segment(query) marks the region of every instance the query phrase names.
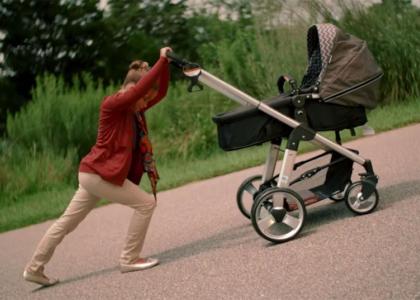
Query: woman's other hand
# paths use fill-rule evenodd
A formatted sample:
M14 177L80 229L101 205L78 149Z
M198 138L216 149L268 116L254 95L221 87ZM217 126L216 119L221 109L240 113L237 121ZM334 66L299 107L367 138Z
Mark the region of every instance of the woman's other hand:
M168 58L167 56L167 52L171 52L173 50L169 47L164 47L160 49L160 56L163 57Z

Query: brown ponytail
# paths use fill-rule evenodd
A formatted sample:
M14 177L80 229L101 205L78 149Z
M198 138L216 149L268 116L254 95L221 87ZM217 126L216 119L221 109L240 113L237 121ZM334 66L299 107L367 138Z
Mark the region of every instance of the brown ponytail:
M123 85L124 86L125 86L130 83L134 83L135 84L141 79L142 75L142 71L141 71L143 63L143 61L139 60L135 60L137 61L133 61L129 66L129 69L124 80Z

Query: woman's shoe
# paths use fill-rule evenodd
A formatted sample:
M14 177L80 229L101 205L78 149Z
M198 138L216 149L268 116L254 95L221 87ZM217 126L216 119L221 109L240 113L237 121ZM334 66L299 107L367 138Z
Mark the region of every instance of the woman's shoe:
M139 258L137 261L131 264L120 264L120 269L121 273L143 270L146 269L151 268L159 264L159 260L155 258L149 258L143 259L145 258Z
M44 274L41 272L35 273L25 270L23 274L23 278L27 281L39 284L43 286L50 286L54 285L59 282L59 280L54 278L49 278Z

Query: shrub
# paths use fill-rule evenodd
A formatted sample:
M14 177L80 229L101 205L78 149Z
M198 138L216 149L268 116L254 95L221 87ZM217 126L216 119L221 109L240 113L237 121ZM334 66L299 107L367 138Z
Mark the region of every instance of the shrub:
M75 170L76 166L75 158L76 154L74 149L67 149L67 153L64 157L47 150L40 150L35 144L31 147L27 148L20 146L7 144L4 140L0 146L0 195L2 200L0 206L6 206L18 200L20 196L47 190L56 187L62 187L75 182L76 176Z
M104 95L115 87L103 88L100 83L97 86L89 75L84 74L81 79L75 79L75 85L71 88L65 87L63 80L50 75L41 76L37 78L37 82L36 87L33 92L33 100L13 116L9 115L7 121L7 135L9 140L25 147L29 148L36 144L37 149L51 151L65 155L68 149L76 149L79 157L87 153L95 140L100 102Z

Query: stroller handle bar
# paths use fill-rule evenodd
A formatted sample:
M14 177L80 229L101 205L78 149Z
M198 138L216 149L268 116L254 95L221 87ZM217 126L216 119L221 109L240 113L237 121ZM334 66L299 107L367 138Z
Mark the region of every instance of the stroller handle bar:
M261 111L267 114L285 124L293 128L300 126L301 124L295 120L279 112L263 102L258 100L243 92L206 71L202 69L200 65L193 63L181 58L171 51L166 54L175 66L182 69L185 76L190 77L193 83L198 81L211 88L217 91L242 105L250 105L255 107ZM311 142L316 144L322 148L329 150L333 150L361 165L365 165L366 161L364 158L345 148L331 141L318 133L317 132Z
M167 58L169 58L173 64L177 67L182 68L186 65L189 64L193 64L183 59L176 54L172 51L167 51L166 54Z

